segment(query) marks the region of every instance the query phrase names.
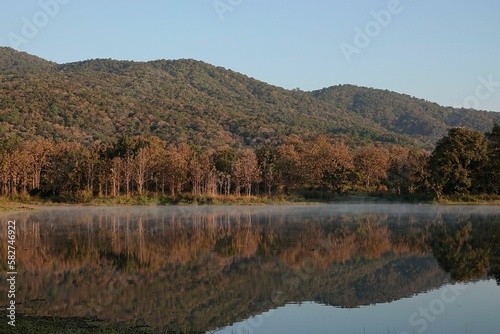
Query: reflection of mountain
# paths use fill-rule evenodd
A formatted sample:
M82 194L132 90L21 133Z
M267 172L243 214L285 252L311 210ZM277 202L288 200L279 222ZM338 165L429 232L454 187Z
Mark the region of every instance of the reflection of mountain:
M421 292L430 290L443 284L449 281L449 276L438 267L434 258L414 256L415 257L395 258L380 265L376 270L367 272L356 279L344 282L339 285L332 281L329 286L324 287L321 299L314 299L315 301L336 306L349 307L356 307L369 304L389 302L410 296Z
M157 212L153 210L112 213L106 210L95 213L77 210L78 223L71 222L69 213L56 211L32 213L18 219L17 256L19 276L17 300L22 313L69 317L96 316L100 318L164 328L200 331L220 327L290 302L313 301L343 307L354 307L375 303L389 302L440 286L449 281L449 275L439 267L430 250L436 251L434 235L440 235L446 225L436 218L428 218L434 228L427 228L424 223L408 223L415 218L360 214L356 216L340 215L315 219L275 213L259 213L247 212L232 214L224 211L192 214L188 210ZM473 228L467 240L489 236L489 242L496 242L492 235L499 235L500 221L488 219L489 226L479 220L477 226L489 228L487 235ZM476 239L471 245L481 244L487 254L494 251ZM441 266L446 269L446 258L438 256ZM6 245L5 234L3 230L0 243ZM0 248L0 257L6 258L5 249ZM5 305L6 297L2 294L0 304ZM492 269L496 262L490 261Z

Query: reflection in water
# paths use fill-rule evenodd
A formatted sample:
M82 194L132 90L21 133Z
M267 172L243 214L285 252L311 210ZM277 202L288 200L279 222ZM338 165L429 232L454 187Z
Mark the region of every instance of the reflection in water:
M458 207L450 208L407 206L373 207L332 205L312 207L297 206L269 207L84 208L56 209L16 214L17 228L18 296L19 312L41 316L92 317L174 330L199 331L215 329L286 304L310 301L345 308L389 302L439 287L453 280L472 280L495 276L500 283L500 253L500 213L494 209L475 208L459 213ZM6 258L6 224L2 223L0 258ZM6 296L1 295L0 304L6 305Z
M409 299L403 299L389 303L372 305L351 309L341 308L319 304L315 302L308 302L297 304L290 304L219 330L215 334L240 334L244 333L273 334L279 333L294 334L312 333L317 334L347 333L390 334L425 333L434 334L497 333L500 326L500 319L498 319L498 305L500 298L500 290L493 281L484 281L477 283L447 285L442 288L420 294ZM442 294L449 298L440 304ZM460 294L455 296L453 288ZM476 302L481 299L481 303Z

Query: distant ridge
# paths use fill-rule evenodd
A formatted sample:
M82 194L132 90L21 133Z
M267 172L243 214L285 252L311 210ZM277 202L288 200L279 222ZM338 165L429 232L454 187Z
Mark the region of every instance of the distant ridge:
M311 92L293 91L270 85L236 72L191 59L140 62L99 59L63 64L57 64L29 54L0 46L0 133L24 138L43 137L58 140L72 140L86 143L112 140L122 135L153 135L172 143L185 142L195 146L214 147L223 145L238 146L256 146L280 141L285 136L295 135L310 137L320 134L339 135L430 149L452 126L464 126L482 131L489 131L495 123L500 123L500 113L450 108L398 93L349 85L335 86Z

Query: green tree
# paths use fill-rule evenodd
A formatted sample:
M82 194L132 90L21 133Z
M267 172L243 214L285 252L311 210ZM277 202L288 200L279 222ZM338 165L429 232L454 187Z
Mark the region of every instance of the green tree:
M222 148L215 153L214 160L215 167L219 178L220 193L226 195L230 195L231 185L231 178L233 173L234 165L237 159L237 154L233 149L229 148Z
M276 166L276 161L277 149L270 145L265 145L256 152L259 168L262 173L262 178L264 185L264 190L267 195L271 195L276 184L277 173Z
M429 160L428 166L429 176L429 185L439 199L443 195L463 195L472 192L476 192L482 187L481 176L482 170L486 162L486 143L483 134L477 131L457 127L449 130L448 135L441 139L437 144Z
M491 132L486 134L487 144L487 149L488 161L485 174L488 181L488 190L493 193L500 194L500 129L500 124L495 124Z
M432 233L429 241L434 256L444 270L450 273L452 278L458 280L469 280L484 276L487 272L489 264L488 250L485 248L474 239L474 234L473 227L471 223L456 225L437 225L431 228Z
M42 189L44 193L55 195L72 195L77 194L80 190L84 190L92 181L87 182L86 177L87 175L86 170L90 160L91 154L88 148L78 143L72 142L67 143L63 142L57 144L51 154L49 159L50 163L48 164L46 173L42 176Z
M0 139L0 183L1 193L4 195L16 194L19 183L20 176L22 171L20 164L17 164L17 160L20 152L21 144L21 139L17 137L13 136Z

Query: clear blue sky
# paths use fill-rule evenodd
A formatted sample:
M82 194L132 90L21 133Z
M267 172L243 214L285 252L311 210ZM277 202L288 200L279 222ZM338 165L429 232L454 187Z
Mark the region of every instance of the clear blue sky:
M4 1L0 5L0 45L9 46L60 63L97 58L141 60L192 58L228 68L277 86L310 90L346 83L392 90L447 105L459 106L464 104L482 109L500 111L500 0L399 0L368 0L313 0L309 1L279 0L41 0ZM382 15L381 23L377 23L372 13L389 9L389 17ZM347 45L358 50L346 58L341 46ZM357 35L356 28L371 35L369 42ZM57 11L52 5L43 10L41 3L48 3L61 2ZM25 27L27 23L39 25L37 33ZM22 42L12 42L13 35L23 38Z

